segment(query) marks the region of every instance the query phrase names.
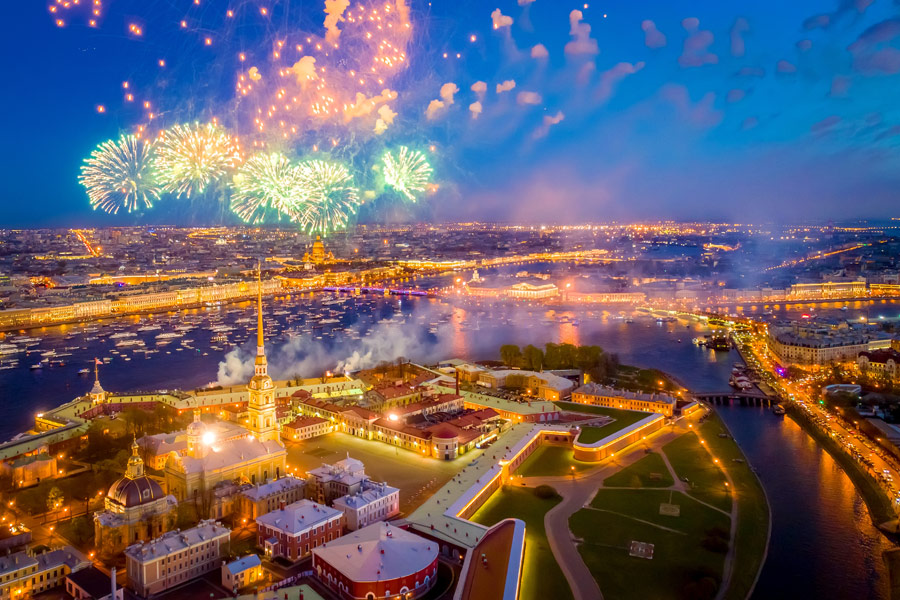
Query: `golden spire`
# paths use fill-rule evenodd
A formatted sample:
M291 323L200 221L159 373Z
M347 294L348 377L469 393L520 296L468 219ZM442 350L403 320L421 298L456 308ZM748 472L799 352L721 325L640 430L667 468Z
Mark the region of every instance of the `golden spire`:
M264 349L263 317L262 306L261 270L261 265L258 264L257 299L258 322L257 325L257 355L255 361L256 366L255 371L256 375L267 375L266 360Z

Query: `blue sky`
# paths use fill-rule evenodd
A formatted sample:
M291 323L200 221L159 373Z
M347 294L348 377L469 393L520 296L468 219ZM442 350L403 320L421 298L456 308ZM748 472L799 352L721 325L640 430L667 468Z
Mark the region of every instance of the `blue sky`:
M695 218L768 221L897 216L900 67L900 8L889 0L798 0L793 2L629 1L581 4L556 0L410 3L415 34L409 48L409 69L390 83L400 96L392 105L399 117L383 136L344 131L346 140L365 139L346 151L361 163L382 144L407 143L432 148L439 190L411 209L388 207L367 214L428 220L480 219L576 222L615 219ZM291 2L291 14L277 13L285 3L202 0L202 5L185 9L186 1L108 2L99 28L89 29L75 15L60 29L42 3L18 3L0 27L8 67L2 96L4 185L0 202L0 225L105 224L177 221L164 202L150 213L113 218L91 211L76 178L82 160L96 144L141 123L141 111L122 103L122 81L150 90L163 120L173 122L231 114L240 127L241 113L232 109L236 51L269 44L286 26L322 35L320 1ZM425 116L425 108L449 82L458 90L436 115ZM238 11L241 20L224 35L221 16L226 9ZM193 38L178 30L177 21L186 15L197 20ZM202 27L218 39L205 50L196 34ZM128 34L127 25L136 21L146 30L140 37ZM516 81L513 91L496 93L497 83ZM258 8L273 10L272 20L260 22ZM307 145L301 138L292 150L302 156ZM155 64L163 55L167 61L165 74ZM485 82L484 94L471 90L478 81ZM470 107L476 100L482 107L476 116Z

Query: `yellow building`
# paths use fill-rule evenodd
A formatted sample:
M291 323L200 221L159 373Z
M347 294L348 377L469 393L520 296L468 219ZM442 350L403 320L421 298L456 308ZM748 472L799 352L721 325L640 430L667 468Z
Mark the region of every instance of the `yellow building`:
M0 600L15 600L29 597L64 584L67 574L89 567L91 563L84 555L69 545L63 548L38 554L34 554L24 551L0 557Z
M158 482L144 474L144 464L138 453L139 447L136 441L132 446L132 455L128 461L125 475L110 487L105 500L105 510L94 515L95 535L95 544L103 552L109 554L118 553L128 545L140 541L147 541L175 527L176 517L176 503L174 497L166 495Z
M219 483L236 482L262 483L285 475L287 451L280 440L276 414L274 382L267 372L267 362L264 350L261 286L258 291L258 314L257 351L254 374L248 385L249 437L217 441L215 434L200 421L198 412L187 430L187 452L183 455L173 451L166 462L165 473L168 491L179 500L192 499L204 499L212 501L213 490Z

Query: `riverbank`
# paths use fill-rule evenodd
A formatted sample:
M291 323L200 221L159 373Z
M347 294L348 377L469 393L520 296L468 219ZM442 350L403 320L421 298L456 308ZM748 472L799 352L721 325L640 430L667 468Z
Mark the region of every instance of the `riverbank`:
M896 521L896 516L892 508L890 499L886 497L877 482L855 461L838 446L833 439L825 435L809 418L806 414L792 403L786 403L787 415L831 455L846 473L864 500L873 524L895 541L887 532L884 527L888 522Z

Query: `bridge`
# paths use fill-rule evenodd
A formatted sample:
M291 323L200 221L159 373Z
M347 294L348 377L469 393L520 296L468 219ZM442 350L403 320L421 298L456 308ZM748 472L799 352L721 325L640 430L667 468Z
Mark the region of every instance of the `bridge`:
M691 394L695 399L705 401L712 404L732 404L736 402L741 405L764 406L771 406L779 401L757 390L752 391L734 391Z
M321 288L325 291L344 293L375 293L384 295L417 296L435 296L433 292L424 290L400 288L393 288L374 286L328 286Z

